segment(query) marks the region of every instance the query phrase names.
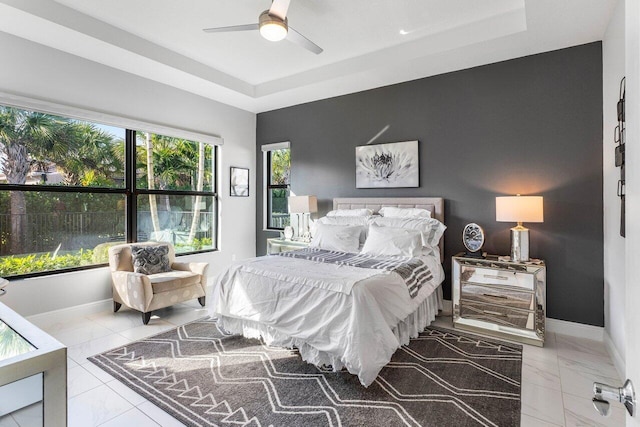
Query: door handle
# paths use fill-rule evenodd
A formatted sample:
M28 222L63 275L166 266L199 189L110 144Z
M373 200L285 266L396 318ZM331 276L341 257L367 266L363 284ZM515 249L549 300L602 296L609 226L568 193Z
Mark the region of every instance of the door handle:
M631 380L627 379L622 387L619 388L596 382L593 385L593 390L594 396L592 400L594 406L598 413L603 416L608 416L610 412L610 405L609 400L613 400L624 404L627 410L632 417L635 416L636 406L635 392Z

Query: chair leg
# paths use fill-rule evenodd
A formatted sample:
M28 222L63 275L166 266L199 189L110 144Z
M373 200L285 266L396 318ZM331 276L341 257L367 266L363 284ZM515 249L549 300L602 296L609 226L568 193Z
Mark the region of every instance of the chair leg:
M142 320L144 325L146 325L149 323L151 316L152 312L151 311L149 312L142 312Z
M113 304L113 308L114 312L118 312L122 305L123 304L114 301Z
M203 296L198 298L198 301L202 307L204 307L206 303L206 296Z

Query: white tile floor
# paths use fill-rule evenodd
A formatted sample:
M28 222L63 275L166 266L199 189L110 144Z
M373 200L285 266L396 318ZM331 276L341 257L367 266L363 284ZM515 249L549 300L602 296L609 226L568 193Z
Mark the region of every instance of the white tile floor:
M68 346L68 410L70 427L110 426L127 427L178 426L182 424L139 395L129 389L88 361L87 357L147 336L158 333L207 315L207 311L193 301L158 311L148 326L142 326L139 313L124 309L115 314L107 303L88 314L72 310L29 319ZM624 426L625 414L622 405L614 405L611 415L605 418L598 415L591 405L591 391L593 380L616 385L622 383L602 343L548 332L544 348L524 346L522 382L522 427L565 426ZM0 418L0 427L29 427L42 425L40 404L37 404ZM434 324L451 328L451 317L439 317Z

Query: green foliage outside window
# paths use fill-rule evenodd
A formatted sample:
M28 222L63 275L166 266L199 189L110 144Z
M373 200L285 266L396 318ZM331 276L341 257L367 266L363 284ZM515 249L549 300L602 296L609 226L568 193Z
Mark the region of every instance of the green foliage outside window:
M0 258L0 275L5 276L11 276L36 272L47 271L91 265L94 264L93 259L93 250L80 250L75 253L63 254L58 254L54 255L50 253L41 254L37 255L35 254L23 256L10 256Z
M0 105L0 241L0 276L9 276L99 264L107 262L107 248L125 240L125 139L112 135L111 130L123 135L126 130ZM159 232L181 232L181 242L176 242L176 252L187 252L213 248L215 189L215 148L207 144L142 132L136 132L136 184L139 189L163 190L168 193L143 197L154 200L153 206L139 204L137 214L159 216L182 218L181 227L151 231ZM210 195L182 196L182 205L172 207L169 192L179 190L210 192ZM2 184L20 186L20 190L2 191ZM56 187L79 187L72 191L55 191ZM47 185L44 192L28 184ZM144 238L150 238L151 234L144 231ZM107 189L99 193L92 188Z
M290 149L281 149L279 150L275 150L271 152L271 184L280 185L289 184L291 159L290 158Z
M267 183L268 213L268 228L277 229L281 229L289 225L288 202L290 178L291 166L291 152L289 148L269 151L269 156L270 172Z

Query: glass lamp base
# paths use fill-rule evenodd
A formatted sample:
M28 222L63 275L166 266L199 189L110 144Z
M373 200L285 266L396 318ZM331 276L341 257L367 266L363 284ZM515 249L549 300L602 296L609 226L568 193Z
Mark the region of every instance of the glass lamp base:
M511 229L511 261L516 262L522 262L529 261L529 229L525 228L521 224Z

